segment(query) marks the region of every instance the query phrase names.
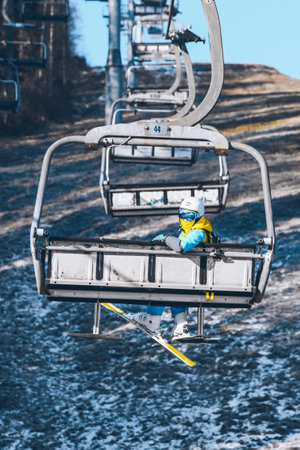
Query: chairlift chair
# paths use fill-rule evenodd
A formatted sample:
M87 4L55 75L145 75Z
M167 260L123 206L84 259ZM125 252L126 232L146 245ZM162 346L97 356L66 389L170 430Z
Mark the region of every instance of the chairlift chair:
M145 36L149 37L150 36L152 40L157 39L161 39L165 36L166 32L166 28L168 23L169 15L167 14L151 14L153 15L139 16L134 19L130 20L128 26L129 40L136 42L140 42L145 41Z
M198 308L200 318L205 307L248 308L262 300L267 284L275 248L275 234L272 211L270 185L267 163L261 153L251 146L237 142L230 142L214 128L201 125L201 121L212 109L220 94L223 75L223 60L218 17L214 0L201 0L208 22L212 60L212 77L210 87L201 104L184 116L169 118L164 121L153 120L126 124L118 124L95 128L89 131L86 136L71 136L63 138L51 145L44 157L30 234L30 243L38 292L51 300L70 301L112 301L129 304L146 304L178 306L193 306ZM101 149L106 154L111 147L136 146L183 148L195 148L199 152L213 152L217 157L226 158L232 153L244 153L254 158L259 166L262 184L266 224L266 235L255 242L237 244L228 242L219 244L215 243L201 244L183 254L177 254L164 245L151 242L112 239L108 240L99 238L89 239L81 238L57 237L41 226L41 215L49 170L53 155L64 146L81 143L87 152ZM200 329L204 322L202 314Z
M200 127L193 129L189 127L185 130L177 126L172 127L168 136L141 133L136 124L101 127L92 130L85 136L72 136L60 139L49 148L44 158L31 230L31 246L38 289L39 293L46 295L50 300L80 301L113 300L120 303L146 303L172 305L182 305L202 307L249 307L255 302L261 301L265 290L274 252L275 238L268 171L265 160L259 152L248 145L235 142L230 143L218 132ZM67 237L56 237L40 226L43 201L49 169L53 154L67 144L80 143L84 144L87 151L113 144L119 144L129 130L131 132L133 145L140 145L141 140L157 144L177 146L197 147L199 151L213 151L221 156L240 151L251 155L258 162L261 172L267 228L267 236L252 244L244 243L203 244L180 256L162 245L145 242L75 238L71 240ZM45 243L40 241L46 237Z
M129 65L125 74L126 88L128 96L117 100L111 106L111 123L113 123L113 117L118 107L122 104L136 106L143 106L147 109L151 105L160 105L164 110L167 107L172 109L184 106L185 102L188 98L188 88L181 86L182 73L186 63L183 67L181 60L180 52L178 48L174 45L175 64L152 64L154 63L148 64ZM149 76L159 70L168 70L171 68L175 67L175 77L171 86L168 86L152 89L147 86L140 86L137 82L137 74L142 73L149 73Z
M207 213L219 213L225 206L228 194L229 176L226 156L218 156L219 166L219 176L214 180L205 181L193 180L186 182L180 182L176 180L172 182L136 183L127 184L121 183L111 183L109 175L110 159L119 162L147 163L188 166L196 162L197 155L197 148L166 146L133 146L126 145L106 148L102 152L102 160L100 178L100 189L106 213L115 216L154 215L170 215L177 214L180 205L184 198L194 196L203 199Z
M21 7L21 16L24 20L43 21L67 21L69 16L69 5L68 0L23 0Z
M0 58L0 113L14 113L18 111L20 106L20 94L19 81L18 70L16 66L12 63L6 61Z
M48 50L46 40L46 35L44 30L31 24L15 23L7 23L9 24L0 25L0 58L13 63L18 67L25 66L46 67L48 60Z
M138 16L155 15L160 14L164 15L168 14L168 8L166 7L162 7L159 5L151 5L139 4L135 4L134 7L134 16Z

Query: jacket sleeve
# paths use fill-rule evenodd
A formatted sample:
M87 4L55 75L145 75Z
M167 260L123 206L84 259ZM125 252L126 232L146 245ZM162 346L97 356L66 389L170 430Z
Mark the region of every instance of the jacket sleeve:
M165 240L165 244L170 248L177 253L183 253L189 250L197 245L202 241L204 240L206 236L204 231L195 229L196 230L191 230L185 237L181 239L174 236L167 236Z
M181 247L182 245L183 252L185 252L191 249L196 246L205 239L206 235L204 231L202 230L196 229L192 229L186 236L182 238L181 243Z
M170 248L177 253L183 253L183 249L181 244L181 240L178 238L174 236L167 236L165 239L165 244Z

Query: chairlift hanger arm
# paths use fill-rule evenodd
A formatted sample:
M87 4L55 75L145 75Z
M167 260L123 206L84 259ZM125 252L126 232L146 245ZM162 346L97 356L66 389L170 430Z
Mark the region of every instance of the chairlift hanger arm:
M172 85L169 89L164 92L165 95L173 94L179 86L181 81L182 72L181 63L181 49L177 46L175 46L176 69L176 74L175 79Z
M275 232L272 209L272 204L270 183L268 167L263 155L250 145L232 141L230 144L230 149L242 151L252 156L258 163L260 168L263 193L266 225L267 227L267 235L269 243L269 248L265 256L263 266L258 283L255 297L255 301L258 302L262 301L267 284L274 256L276 239Z
M2 14L3 18L6 22L10 24L14 22L13 21L8 15L7 10L8 0L3 0L2 5Z
M192 63L185 44L183 41L180 45L180 50L183 57L184 62L186 69L187 78L188 84L188 98L185 105L179 112L174 115L162 120L167 121L179 120L182 118L187 114L188 114L192 107L193 107L196 95L196 90L195 81Z
M185 126L193 126L198 123L199 123L208 115L215 105L220 95L223 86L224 74L224 70L223 53L220 23L215 1L216 0L201 0L208 25L208 29L210 45L211 63L211 79L209 88L205 97L195 110L191 112L182 119L169 120L172 123Z
M169 10L169 14L167 28L165 37L166 39L170 39L170 29L172 23L173 25L173 16L175 16L174 11L175 10L174 5L174 0L170 0Z

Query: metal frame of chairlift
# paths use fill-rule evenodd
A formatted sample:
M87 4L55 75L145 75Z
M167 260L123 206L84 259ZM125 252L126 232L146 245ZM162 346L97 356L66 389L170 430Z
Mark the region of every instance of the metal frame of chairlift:
M23 0L21 7L21 17L26 20L43 21L67 21L69 16L69 5L68 0ZM40 6L42 10L39 11Z
M105 126L92 129L84 136L71 136L62 138L51 145L44 156L30 234L30 243L38 292L46 296L49 300L94 302L107 300L119 303L133 304L182 305L198 307L199 330L203 332L203 308L210 307L239 308L250 308L252 304L262 300L267 284L275 248L275 233L272 213L270 184L267 164L261 153L251 146L237 142L230 142L214 128L201 126L200 121L212 108L219 96L223 74L223 59L218 16L214 0L201 0L208 23L211 48L212 77L211 84L206 96L200 105L184 117ZM151 242L75 238L49 236L48 231L41 226L41 216L49 169L53 155L63 147L75 143L82 143L88 152L120 145L195 148L199 151L213 152L217 156L226 157L231 153L242 152L254 158L259 165L262 184L266 224L266 235L253 244L213 243L200 245L183 254L177 254L164 245ZM215 73L216 68L221 66L221 73Z
M0 88L2 92L6 91L5 92L0 100L0 113L14 113L18 111L20 106L20 93L19 80L18 69L13 63L0 59L0 70L3 69L5 73L3 79L0 72L0 85L3 85L4 89Z
M53 300L85 301L110 300L121 303L144 303L150 301L155 304L213 307L249 307L255 302L260 302L265 290L274 252L275 236L272 214L269 177L267 165L262 155L254 147L236 142L229 143L219 132L199 127L194 128L173 126L168 131L164 128L159 131L147 130L143 125L131 124L119 124L113 126L99 127L92 130L85 136L72 136L63 138L53 144L48 150L44 158L32 224L30 240L38 291ZM212 151L220 156L224 156L230 152L242 151L250 155L258 162L261 172L267 228L267 236L261 239L258 245L224 243L220 244L204 244L180 256L162 245L155 245L150 242L142 242L77 238L73 240L66 238L49 237L47 231L40 227L41 215L49 168L53 154L67 144L82 143L88 151L111 145L119 145L128 135L129 130L131 135L130 141L134 145L141 145L141 142L152 145L196 147L201 151ZM47 242L42 247L39 237L47 237ZM259 263L255 274L255 262ZM264 254L262 248L266 249Z

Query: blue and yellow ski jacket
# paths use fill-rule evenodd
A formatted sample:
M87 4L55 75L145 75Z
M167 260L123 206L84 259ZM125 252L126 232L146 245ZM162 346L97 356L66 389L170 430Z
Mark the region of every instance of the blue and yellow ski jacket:
M210 242L210 235L212 232L212 227L210 222L203 215L199 221L188 230L187 231L183 230L180 233L179 238L181 241L181 245L184 253L185 252L196 246L201 242Z
M212 235L212 227L210 222L203 215L199 221L190 228L186 230L181 229L178 239L174 236L167 236L165 240L166 245L170 247L173 250L178 253L183 253L191 249L196 246L201 242L213 242Z

